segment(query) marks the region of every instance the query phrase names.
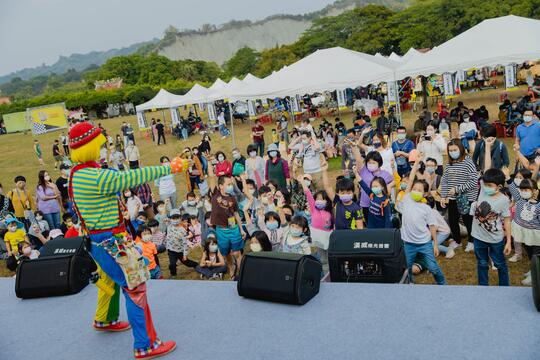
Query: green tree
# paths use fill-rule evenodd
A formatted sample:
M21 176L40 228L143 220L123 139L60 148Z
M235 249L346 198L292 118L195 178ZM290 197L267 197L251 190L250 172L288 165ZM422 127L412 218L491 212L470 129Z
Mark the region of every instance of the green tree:
M242 76L254 71L256 65L260 57L260 53L251 48L246 46L240 49L225 63L224 67L227 75L232 76Z

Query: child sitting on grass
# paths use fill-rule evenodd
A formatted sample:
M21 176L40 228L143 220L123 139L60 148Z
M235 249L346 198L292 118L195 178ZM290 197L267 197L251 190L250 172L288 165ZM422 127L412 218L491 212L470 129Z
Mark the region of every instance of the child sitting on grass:
M224 257L219 251L216 238L211 236L205 244L203 253L201 259L199 263L195 269L200 275L201 279L205 278L208 279L223 279L224 274L227 272L227 268Z

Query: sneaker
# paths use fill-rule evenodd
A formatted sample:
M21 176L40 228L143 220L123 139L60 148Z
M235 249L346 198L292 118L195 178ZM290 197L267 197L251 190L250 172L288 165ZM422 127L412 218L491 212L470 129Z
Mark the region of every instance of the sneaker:
M493 264L495 263L491 262L491 270L496 271L499 269Z
M455 254L454 248L450 247L449 248L447 252L445 257L448 259L454 258Z
M460 244L453 240L451 240L449 245L448 247L452 249L455 249L461 247L461 244Z
M226 136L222 136L221 139L226 139L228 137Z
M157 348L152 350L145 354L137 354L135 355L135 359L151 359L163 356L168 354L172 352L176 349L176 342L172 341L163 341Z
M523 277L530 277L531 275L531 271L529 271L523 275L525 276Z
M527 286L531 286L532 282L532 278L530 275L528 276L524 279L521 281L522 285Z
M514 263L520 261L522 259L522 255L516 254L513 255L513 256L508 259L508 261Z
M97 331L118 332L122 332L131 329L129 322L125 321L119 321L115 323L105 326L97 326L94 322L93 329Z
M474 252L474 243L472 242L468 242L465 249L465 252Z

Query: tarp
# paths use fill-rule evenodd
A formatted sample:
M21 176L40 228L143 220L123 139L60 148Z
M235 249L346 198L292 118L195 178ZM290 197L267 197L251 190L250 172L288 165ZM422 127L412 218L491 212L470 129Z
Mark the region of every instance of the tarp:
M31 129L30 123L26 121L26 111L22 112L18 112L9 114L3 114L3 118L7 133L11 133L29 130Z
M358 87L393 80L393 71L401 64L390 60L338 47L318 50L272 75L257 82L241 88L228 96L233 100L260 99L309 94L323 91Z
M504 65L540 59L540 20L532 19L511 15L501 17L485 20L473 27L442 44L423 55L414 57L396 70L396 75L398 79L410 76L440 74L478 67Z
M171 107L182 98L182 96L173 94L163 89L160 89L156 96L147 102L146 102L135 107L137 112L155 109L169 108Z

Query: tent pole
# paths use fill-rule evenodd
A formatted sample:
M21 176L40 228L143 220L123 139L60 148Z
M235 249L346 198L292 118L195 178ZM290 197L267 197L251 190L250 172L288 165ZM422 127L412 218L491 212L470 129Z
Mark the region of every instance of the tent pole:
M234 130L234 120L233 116L231 103L230 100L228 102L229 112L231 124L231 128L232 144L233 148L237 147L236 146Z

